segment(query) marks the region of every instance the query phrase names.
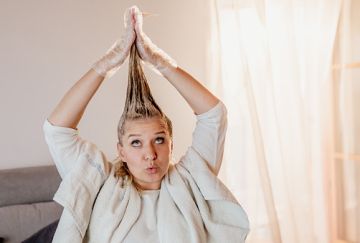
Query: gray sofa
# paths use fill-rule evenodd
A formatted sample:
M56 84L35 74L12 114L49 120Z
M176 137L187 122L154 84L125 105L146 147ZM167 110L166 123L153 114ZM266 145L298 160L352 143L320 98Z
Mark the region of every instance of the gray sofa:
M54 194L59 186L61 179L54 165L49 166L44 166L21 168L4 170L0 170L0 238L4 238L3 243L18 243L26 239L45 226L59 219L63 208L58 204L52 200Z

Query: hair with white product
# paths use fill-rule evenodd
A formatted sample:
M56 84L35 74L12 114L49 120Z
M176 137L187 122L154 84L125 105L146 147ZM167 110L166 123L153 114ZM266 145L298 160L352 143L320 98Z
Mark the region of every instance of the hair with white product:
M133 44L130 51L129 63L128 84L124 109L119 121L117 130L118 136L118 142L123 146L122 137L125 133L126 126L126 122L142 119L157 117L163 121L172 140L172 121L164 114L159 106L155 101L152 95L146 78L142 66L140 57L135 44ZM115 177L121 177L129 182L133 182L133 178L127 164L118 157L114 162L115 166Z

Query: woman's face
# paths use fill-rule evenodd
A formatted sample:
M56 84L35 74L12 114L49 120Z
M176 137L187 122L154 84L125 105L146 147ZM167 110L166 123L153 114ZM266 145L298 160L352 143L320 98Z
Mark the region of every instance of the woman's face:
M157 117L149 118L130 121L126 121L125 126L125 134L121 137L122 145L118 144L118 149L119 155L123 162L126 162L135 182L144 190L152 190L160 188L161 181L165 174L167 173L172 151L172 142L164 121Z

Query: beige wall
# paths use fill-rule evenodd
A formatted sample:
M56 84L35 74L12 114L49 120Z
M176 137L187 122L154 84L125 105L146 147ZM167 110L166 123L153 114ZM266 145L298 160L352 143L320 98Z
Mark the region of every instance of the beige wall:
M144 29L156 44L167 52L186 70L205 83L205 54L208 28L206 0L162 1L129 1L125 0L117 1L84 0L74 1L37 1L2 0L0 4L0 71L1 75L0 88L0 108L1 114L0 139L1 153L0 169L51 164L53 164L43 137L42 128L43 122L63 95L87 70L93 62L105 52L122 32L123 28L122 16L125 8L135 4L145 11L154 12L160 15L145 20ZM82 136L96 143L111 160L116 156L116 125L122 110L127 78L127 64L124 64L118 73L104 84L90 103L79 127ZM192 112L183 99L167 81L146 69L147 76L156 99L174 123L175 157L179 158L185 151L191 140L191 133L195 123Z

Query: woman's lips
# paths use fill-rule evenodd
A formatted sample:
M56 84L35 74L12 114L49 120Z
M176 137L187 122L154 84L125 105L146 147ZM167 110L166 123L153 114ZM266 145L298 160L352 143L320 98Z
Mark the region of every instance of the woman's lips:
M149 174L156 174L157 173L159 168L157 167L150 167L146 169L146 172Z

